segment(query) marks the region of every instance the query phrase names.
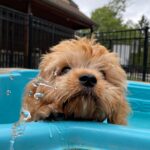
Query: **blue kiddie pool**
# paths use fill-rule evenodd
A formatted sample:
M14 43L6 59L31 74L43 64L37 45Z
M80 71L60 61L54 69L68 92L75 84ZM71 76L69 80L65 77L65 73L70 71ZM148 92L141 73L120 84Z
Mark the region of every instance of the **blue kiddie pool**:
M0 150L150 150L150 84L146 84L137 82L128 81L128 93L127 97L130 104L133 110L128 119L129 124L126 126L114 125L105 123L93 122L62 121L42 122L37 122L23 123L18 126L13 124L18 120L21 104L21 99L26 83L33 78L38 74L38 70L29 70L23 71L15 71L8 74L4 74L0 75Z

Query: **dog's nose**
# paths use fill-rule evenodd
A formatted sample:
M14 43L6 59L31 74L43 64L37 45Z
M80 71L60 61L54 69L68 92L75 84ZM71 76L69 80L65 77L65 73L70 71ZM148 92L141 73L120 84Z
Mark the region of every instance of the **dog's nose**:
M87 87L94 87L94 86L97 82L97 80L95 76L91 74L84 74L83 76L82 74L79 78L80 83L84 86Z

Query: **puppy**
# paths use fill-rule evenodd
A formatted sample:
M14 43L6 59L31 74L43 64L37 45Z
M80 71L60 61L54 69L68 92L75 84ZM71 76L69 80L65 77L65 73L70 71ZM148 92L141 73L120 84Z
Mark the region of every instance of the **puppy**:
M105 47L97 43L96 43L94 39L78 38L77 40L73 39L60 42L59 44L51 48L50 52L44 55L41 62L39 66L40 72L37 78L33 80L27 85L26 90L24 96L23 109L30 112L31 116L27 121L33 121L49 119L61 116L65 119L96 120L101 122L106 119L109 123L126 125L127 123L126 118L130 110L130 107L125 99L126 83L126 75L120 65L117 57L115 53L110 53Z

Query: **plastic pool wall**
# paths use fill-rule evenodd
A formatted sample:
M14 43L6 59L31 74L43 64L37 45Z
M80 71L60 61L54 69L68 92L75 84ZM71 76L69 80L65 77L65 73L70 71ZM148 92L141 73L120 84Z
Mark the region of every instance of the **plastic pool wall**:
M105 123L91 122L60 121L52 122L36 122L26 123L26 127L24 132L22 136L16 138L14 145L14 150L65 150L63 149L70 150L75 148L79 150L83 149L98 150L102 149L109 150L150 150L150 84L140 83L141 82L128 81L128 93L127 98L132 108L132 112L128 118L128 126L122 126L109 124ZM4 74L0 75L0 150L10 150L10 144L12 128L13 123L17 121L19 116L21 104L21 99L26 83L36 76L38 74L38 70L23 70L19 71L14 71L8 74Z

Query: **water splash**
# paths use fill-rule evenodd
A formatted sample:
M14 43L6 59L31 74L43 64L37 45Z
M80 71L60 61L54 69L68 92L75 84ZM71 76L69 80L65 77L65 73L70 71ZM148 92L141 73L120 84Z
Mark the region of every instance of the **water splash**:
M27 120L31 118L30 112L24 109L23 108L22 112L21 112L23 117L22 118L24 119L22 119L17 122L13 124L12 129L11 137L10 144L10 149L8 150L14 150L14 145L17 137L20 137L22 134L23 136L23 134L25 130L26 124L25 124Z
M12 93L11 90L6 90L6 95L8 96Z
M55 89L57 87L53 87L47 84L43 83L39 83L40 86L45 86L50 88L54 88Z
M43 98L44 94L45 93L42 93L38 92L34 94L34 98L37 100L41 100Z
M38 84L34 83L32 83L33 87L38 87Z
M57 131L60 135L62 133L60 129L60 128L55 125L56 132Z
M36 87L43 86L50 89L51 91L53 89L54 90L58 89L54 86L49 85L52 84L50 82L40 77L38 77L32 82L32 86L38 88ZM30 97L34 94L34 98L37 100L42 100L43 96L44 98L44 93L40 92L41 91L34 93L32 92L34 91L31 90L29 91L27 92L29 93L27 93L29 97Z
M49 129L49 137L52 138L53 136L53 134L50 128Z
M17 122L16 124L15 122L12 128L12 137L10 141L10 150L14 150L14 143L15 145L16 138L22 135L25 129L25 127L24 122Z
M51 83L50 82L46 80L41 77L37 77L33 83L32 84L34 87L43 86L47 87L51 89L58 89L54 86L51 86Z
M23 108L22 107L22 112L21 112L23 116L23 121L27 121L28 120L32 117L31 116L30 112L26 110Z
M55 121L53 120L51 125L49 127L49 123L48 125L49 133L49 137L51 141L53 137L54 139L56 135L57 136L59 137L59 141L61 141L62 146L61 144L62 148L61 149L63 150L63 147L68 147L67 148L66 150L69 150L70 146L69 142L67 142L69 141L65 139L62 127L59 127L56 123L55 125ZM63 126L65 127L64 123Z
M33 95L33 91L30 90L28 93L28 96L32 97L31 96Z
M14 76L12 75L10 75L9 78L10 80L14 80Z
M49 137L52 138L53 138L53 129L55 133L55 129L59 135L60 134L59 136L61 137L62 135L61 136L61 131L56 125L52 124L50 129L50 126L49 129Z

